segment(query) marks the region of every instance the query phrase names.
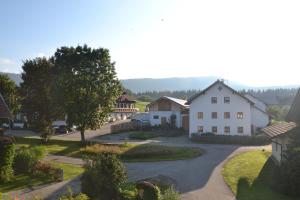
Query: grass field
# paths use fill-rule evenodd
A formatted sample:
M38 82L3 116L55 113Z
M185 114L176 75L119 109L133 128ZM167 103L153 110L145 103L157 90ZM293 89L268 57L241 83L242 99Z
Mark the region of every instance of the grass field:
M126 144L118 145L96 144L86 147L82 147L79 142L69 141L55 140L51 140L47 146L46 144L47 153L55 155L59 155L75 157L82 157L85 155L95 155L99 153L111 153L119 155L122 160L129 162L137 161L142 162L158 161L169 160L175 160L190 159L196 157L201 156L203 152L200 148L180 147L173 147L154 145L147 144L143 145L136 145ZM25 138L17 138L17 148L21 146L41 145L40 141L39 139Z
M271 189L270 185L272 177L272 170L274 167L273 161L270 158L270 152L260 151L252 151L248 152L242 153L234 157L226 163L223 169L222 173L225 181L236 195L237 200L297 200L281 194Z
M14 190L19 190L27 188L32 188L33 186L37 186L47 184L52 182L54 181L47 177L36 177L28 175L23 174L19 174L14 177L12 181L4 184L0 184L0 192L3 193ZM69 164L57 163L51 163L56 167L62 168L64 172L64 180L69 180L74 178L82 173L83 173L84 169L81 167L74 165Z
M135 107L139 109L139 112L145 112L146 105L150 104L148 103L150 102L145 102L137 101L135 105Z

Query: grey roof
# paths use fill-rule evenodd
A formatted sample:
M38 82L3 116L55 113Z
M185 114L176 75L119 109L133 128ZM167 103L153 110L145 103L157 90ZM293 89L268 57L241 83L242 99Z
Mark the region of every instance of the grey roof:
M175 98L166 96L163 96L161 97L149 104L147 105L149 106L156 102L157 101L162 99L166 99L178 104L183 107L186 108L190 107L187 105L186 104L187 101L182 99Z

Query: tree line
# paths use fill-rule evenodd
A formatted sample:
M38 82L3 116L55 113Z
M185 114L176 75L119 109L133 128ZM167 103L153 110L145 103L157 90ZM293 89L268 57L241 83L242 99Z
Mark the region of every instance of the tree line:
M247 90L242 90L239 92L244 93L249 93L265 102L266 103L270 105L278 105L282 106L287 105L291 105L296 94L298 89L294 88L282 88L281 89L277 89L255 90L251 89ZM135 93L129 91L129 93L133 96L137 98L137 100L142 101L150 102L161 97L162 96L168 96L181 99L187 99L191 97L197 93L201 91L199 90L181 90L179 91L151 91Z

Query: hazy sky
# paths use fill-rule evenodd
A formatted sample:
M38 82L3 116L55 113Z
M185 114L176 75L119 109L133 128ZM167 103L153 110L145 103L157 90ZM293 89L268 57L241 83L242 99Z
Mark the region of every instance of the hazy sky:
M149 77L154 78L167 77L218 76L254 86L300 84L300 1L255 0L248 1L236 0L217 1L183 0L179 1L173 0L87 0L0 0L0 71L13 72L21 72L22 60L33 58L37 56L51 56L57 47L68 45L87 44L93 47L104 47L110 49L112 60L116 62L116 67L119 78L136 78Z

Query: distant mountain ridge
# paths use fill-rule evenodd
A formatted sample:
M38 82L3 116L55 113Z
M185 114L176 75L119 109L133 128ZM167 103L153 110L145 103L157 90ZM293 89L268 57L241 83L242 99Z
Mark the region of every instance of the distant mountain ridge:
M152 91L169 91L192 90L201 90L205 88L211 84L218 79L222 79L220 77L212 76L205 76L201 77L191 77L175 78L177 77L171 78L156 78L158 79L148 78L126 79L121 80L124 87L130 90L135 93L141 92ZM295 88L300 86L295 85L280 87L282 86L260 87L250 87L246 85L240 84L240 83L228 80L225 80L225 83L237 90L247 89L262 89L267 90L265 89L288 88ZM0 72L2 74L7 74L19 86L22 81L21 74L9 73Z

